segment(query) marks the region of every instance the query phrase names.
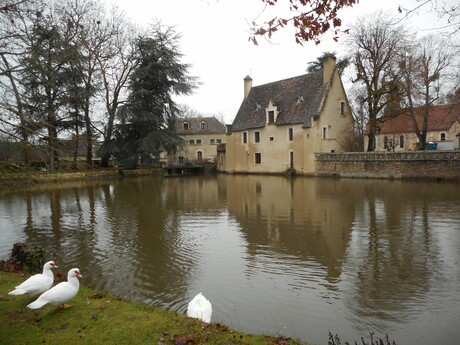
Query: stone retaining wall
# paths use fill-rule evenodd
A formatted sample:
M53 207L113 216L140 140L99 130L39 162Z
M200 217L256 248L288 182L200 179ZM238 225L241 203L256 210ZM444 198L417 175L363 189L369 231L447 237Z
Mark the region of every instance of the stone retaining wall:
M329 176L352 177L411 179L437 179L456 180L460 181L460 151L417 151L413 152L386 152L364 153L316 153L316 176Z

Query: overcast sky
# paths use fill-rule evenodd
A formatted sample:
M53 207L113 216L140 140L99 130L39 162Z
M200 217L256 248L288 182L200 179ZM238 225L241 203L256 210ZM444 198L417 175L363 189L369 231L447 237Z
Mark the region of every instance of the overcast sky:
M190 74L199 78L202 84L193 95L176 99L178 103L187 104L199 113L207 116L214 115L228 123L232 123L243 97L243 80L246 75L250 75L255 86L304 74L309 61L313 61L325 51L336 51L339 57L344 54L343 39L336 44L330 35L325 36L319 46L310 41L302 46L295 43L293 30L287 28L278 32L269 43L260 37L258 47L249 41L249 23L258 16L260 24L264 18L270 19L280 13L269 12L274 9L278 11L283 10L279 5L264 10L264 4L259 0L106 0L115 4L135 22L142 24L152 23L157 19L166 25L174 26L177 32L181 34L180 49L184 55L183 62L191 65ZM360 4L339 13L345 27L355 21L358 16L369 15L381 8L387 9L397 15L398 5L412 8L418 4L416 0L360 0ZM435 13L429 11L430 7L426 6L418 14L410 19L414 28L421 30L421 34L435 32L431 29L442 27ZM446 0L456 5L458 0ZM280 0L281 3L289 1Z

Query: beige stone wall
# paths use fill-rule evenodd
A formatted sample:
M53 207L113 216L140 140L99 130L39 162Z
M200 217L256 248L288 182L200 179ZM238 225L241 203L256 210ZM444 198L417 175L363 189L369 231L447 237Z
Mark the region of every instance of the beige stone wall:
M313 121L310 133L305 132L305 142L308 153L307 155L308 161L306 168L308 168L307 172L314 172L314 152L345 152L350 150L350 145L353 138L353 120L350 107L341 81L338 72L335 70L335 76L331 87L325 101L323 110L318 120ZM341 115L341 103L344 102L344 111Z
M177 152L175 156L175 160L179 160L179 157L184 157L184 160L188 162L194 163L198 161L198 152L201 152L202 160L204 162L208 162L208 158L212 158L216 163L217 159L217 151L218 139L220 139L220 143L225 143L227 135L223 134L196 134L192 135L180 135L186 141L186 146ZM190 144L190 140L194 140L194 144ZM197 140L201 140L201 144L197 144ZM214 141L211 145L211 140L212 138Z
M247 144L243 143L243 131L235 132L227 137L226 160L226 171L230 173L285 173L291 166L291 158L293 167L298 174L314 174L315 170L314 152L345 152L353 131L353 121L350 108L337 70L335 77L325 101L322 113L317 120L312 120L312 128L302 128L302 124L280 126L268 125L262 128L247 130ZM254 143L255 131L260 133L260 143ZM289 128L293 129L293 140L289 141ZM256 164L256 154L260 154L261 164ZM341 102L344 102L344 113L341 115Z

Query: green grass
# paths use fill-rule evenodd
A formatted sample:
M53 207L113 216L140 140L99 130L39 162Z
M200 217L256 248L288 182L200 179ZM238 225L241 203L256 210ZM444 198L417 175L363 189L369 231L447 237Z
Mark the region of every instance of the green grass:
M11 296L7 294L28 277L22 277L19 273L10 273L0 272L0 344L16 345L23 344L89 344L93 345L102 344L147 344L160 345L173 344L177 345L196 344L303 344L300 342L289 338L247 334L234 331L220 323L205 324L200 321L169 311L163 310L139 303L133 303L104 292L97 292L82 286L77 296L68 302L72 306L67 309L60 309L55 306L45 306L38 310L30 310L25 306L34 300L27 296Z

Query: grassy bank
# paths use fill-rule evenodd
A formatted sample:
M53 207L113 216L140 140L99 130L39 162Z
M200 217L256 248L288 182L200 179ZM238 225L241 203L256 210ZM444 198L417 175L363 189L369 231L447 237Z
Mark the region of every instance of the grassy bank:
M35 311L30 310L25 306L33 300L27 296L11 296L7 293L27 278L22 276L18 273L6 273L0 271L0 344L89 344L93 345L102 344L149 344L160 345L173 344L177 345L198 344L303 344L298 341L281 337L273 337L246 334L234 331L224 325L217 323L205 324L197 320L142 304L129 302L107 293L97 292L82 286L77 296L68 303L72 305L69 309L59 309L54 306L47 306Z
M101 168L91 170L68 172L54 172L56 173L30 171L16 172L2 172L0 169L0 188L6 190L21 187L47 184L54 183L69 183L77 181L101 181L109 179L124 177L131 177L153 175L158 176L162 176L163 172L162 168L142 168L130 170L126 170L114 168L108 168L106 169Z

